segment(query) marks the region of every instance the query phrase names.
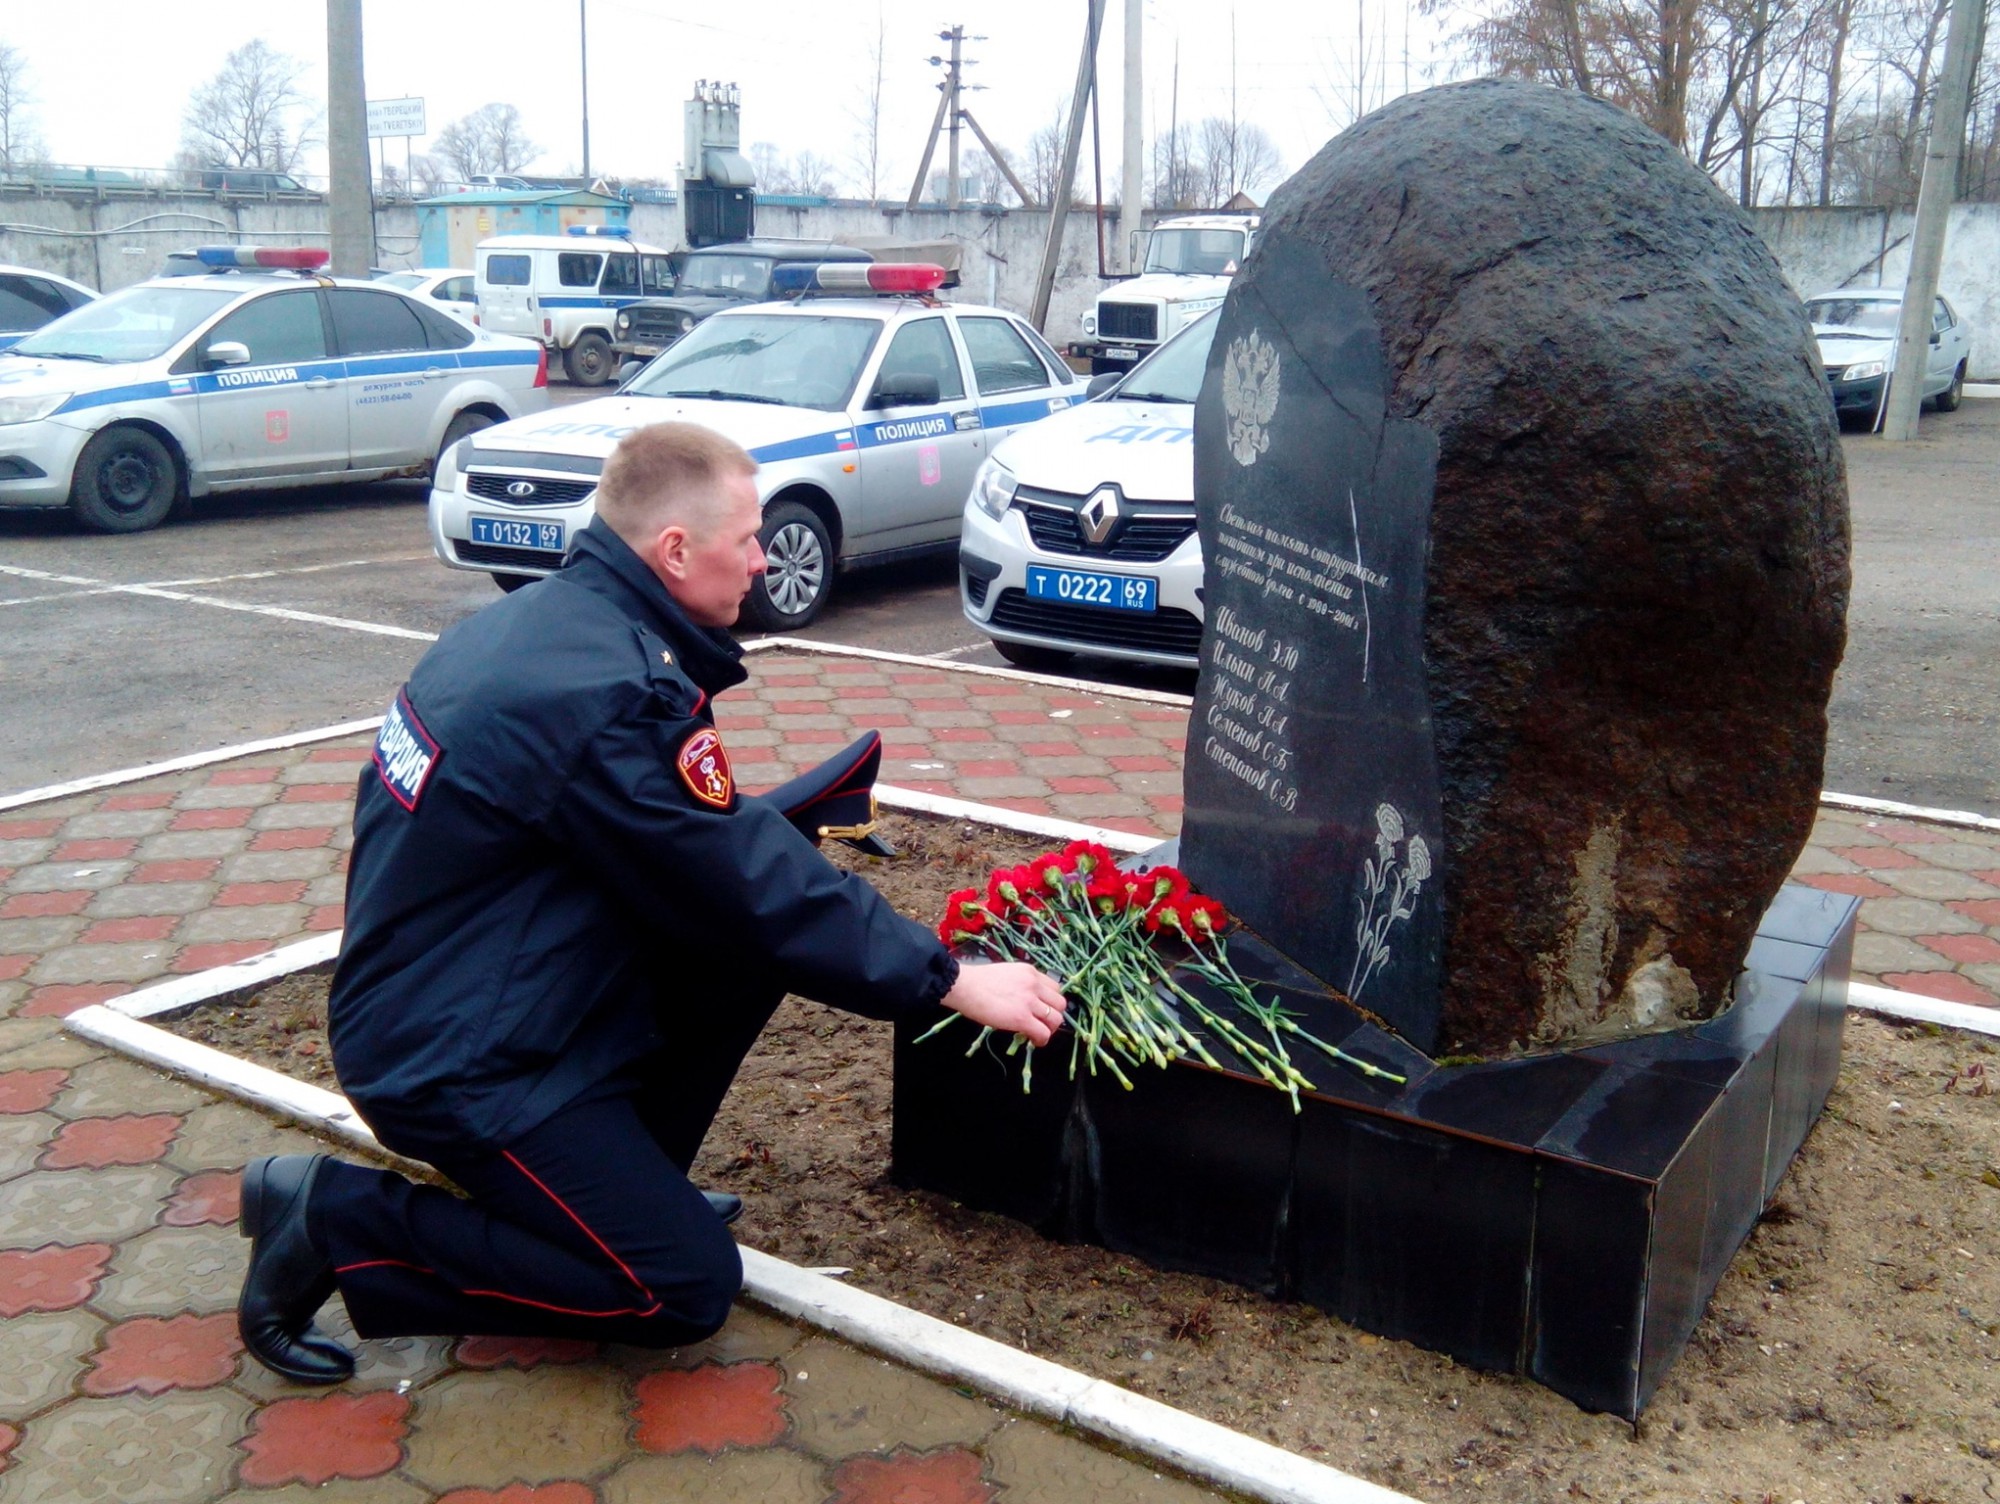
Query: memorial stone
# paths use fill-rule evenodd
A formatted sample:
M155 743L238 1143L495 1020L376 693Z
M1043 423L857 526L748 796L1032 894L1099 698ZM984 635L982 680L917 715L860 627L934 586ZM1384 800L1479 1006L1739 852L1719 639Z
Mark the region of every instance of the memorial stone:
M1405 97L1338 137L1280 191L1222 312L1196 420L1196 489L1207 574L1203 671L1189 734L1183 861L1193 877L1285 953L1429 1052L1453 1055L1585 1043L1674 1027L1723 1008L1755 929L1808 834L1820 785L1827 697L1844 641L1848 546L1842 455L1803 312L1745 218L1667 142L1613 106L1538 85L1485 81Z

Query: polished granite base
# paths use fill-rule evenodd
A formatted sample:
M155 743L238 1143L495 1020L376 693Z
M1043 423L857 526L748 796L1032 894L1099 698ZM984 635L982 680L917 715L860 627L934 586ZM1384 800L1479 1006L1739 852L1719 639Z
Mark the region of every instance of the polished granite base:
M1825 1103L1838 1071L1857 899L1788 883L1765 915L1726 1014L1683 1030L1555 1054L1467 1066L1439 1066L1325 992L1306 974L1248 935L1230 945L1240 971L1283 990L1306 1029L1409 1080L1377 1083L1306 1048L1293 1054L1318 1089L1302 1095L1302 1112L1257 1078L1187 1062L1137 1075L1131 1092L1106 1075L1069 1080L1062 1045L1040 1056L1031 1093L1020 1091L1017 1062L982 1049L967 1057L959 1030L916 1045L931 1019L899 1027L895 1051L893 1169L899 1181L1027 1222L1055 1239L1082 1241L1321 1307L1363 1329L1435 1349L1473 1367L1526 1374L1585 1407L1635 1419L1651 1397Z

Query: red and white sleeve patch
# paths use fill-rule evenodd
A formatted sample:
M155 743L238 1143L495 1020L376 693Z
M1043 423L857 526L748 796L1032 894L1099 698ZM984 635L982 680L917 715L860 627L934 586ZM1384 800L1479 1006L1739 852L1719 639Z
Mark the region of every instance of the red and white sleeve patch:
M716 809L729 809L734 793L733 774L719 734L711 728L703 728L692 734L683 745L677 757L677 765L681 778L697 801Z

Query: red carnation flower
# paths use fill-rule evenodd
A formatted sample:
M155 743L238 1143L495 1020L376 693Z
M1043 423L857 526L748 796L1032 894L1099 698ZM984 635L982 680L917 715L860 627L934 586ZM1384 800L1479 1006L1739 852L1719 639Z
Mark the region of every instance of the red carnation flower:
M1116 868L1116 857L1107 847L1087 840L1077 840L1063 848L1063 855L1074 859L1075 869L1093 877L1103 872Z
M938 926L939 938L948 946L976 936L983 932L992 921L993 915L981 900L980 891L974 887L953 892L947 899L945 916Z
M1186 875L1177 868L1169 866L1158 866L1136 875L1140 897L1150 905L1157 905L1161 900L1176 899L1191 892L1191 885Z

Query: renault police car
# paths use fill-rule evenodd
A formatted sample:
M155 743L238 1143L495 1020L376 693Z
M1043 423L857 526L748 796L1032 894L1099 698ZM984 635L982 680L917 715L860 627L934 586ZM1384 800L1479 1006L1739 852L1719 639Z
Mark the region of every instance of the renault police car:
M213 274L154 279L85 304L0 353L0 506L69 507L84 528L126 533L159 525L182 499L213 493L426 474L438 452L477 429L546 407L546 357L535 343L480 332L397 290L313 275L328 259L324 249L210 247L197 253Z
M979 471L964 511L960 555L962 605L967 619L990 636L1002 657L1022 667L1051 667L1078 652L1175 667L1196 667L1203 622L1203 566L1193 499L1193 416L1217 322L1212 312L1186 328L1100 396L997 447Z
M710 427L741 443L758 462L768 570L744 605L750 624L772 630L797 628L817 616L833 589L836 566L952 546L974 475L993 443L1083 398L1081 382L1030 325L998 308L941 304L930 295L945 275L937 265L847 264L779 268L774 291L807 293L798 301L724 310L699 324L610 397L484 431L441 458L430 503L434 546L445 565L492 572L505 589L560 568L566 548L591 517L596 478L617 441L640 426L685 420Z

